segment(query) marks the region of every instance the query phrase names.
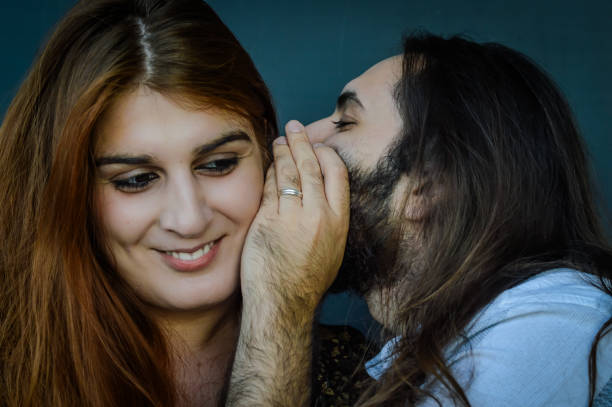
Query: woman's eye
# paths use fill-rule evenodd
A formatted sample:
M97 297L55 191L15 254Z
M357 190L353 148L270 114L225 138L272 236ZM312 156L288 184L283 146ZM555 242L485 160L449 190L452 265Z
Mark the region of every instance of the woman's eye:
M332 121L333 125L334 124L336 129L341 131L346 129L349 126L356 124L356 122L352 121L346 121L341 119L337 121Z
M231 158L226 158L214 160L200 165L196 167L196 170L214 174L215 175L222 175L228 173L238 165L239 157L233 157Z
M111 181L115 188L121 191L128 192L137 192L146 188L160 176L154 173L141 173L136 175L128 177L129 178L118 179Z

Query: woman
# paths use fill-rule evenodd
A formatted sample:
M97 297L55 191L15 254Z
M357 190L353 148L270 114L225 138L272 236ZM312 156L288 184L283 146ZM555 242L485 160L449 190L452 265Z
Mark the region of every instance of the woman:
M236 342L240 307L239 282L240 255L248 228L259 206L267 163L265 145L278 134L275 115L267 89L246 52L211 9L200 0L87 0L78 3L61 21L10 106L0 131L0 195L5 199L0 209L0 302L0 406L138 406L209 405L220 402Z

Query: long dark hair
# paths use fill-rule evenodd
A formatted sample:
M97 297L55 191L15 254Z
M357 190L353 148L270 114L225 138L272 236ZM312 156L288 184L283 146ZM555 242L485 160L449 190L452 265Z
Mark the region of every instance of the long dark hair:
M134 294L104 258L102 247L104 239L94 221L95 210L92 195L94 180L93 148L97 125L107 108L122 95L142 85L195 109L214 108L240 116L252 126L262 152L278 130L269 92L245 50L209 6L201 0L81 0L60 22L15 97L0 128L0 336L0 406L173 406L177 397L165 337Z
M600 277L601 289L612 296L612 253L597 213L585 150L570 108L559 90L547 75L525 56L500 44L478 44L460 37L445 39L430 34L418 34L407 38L404 43L403 74L396 88L396 99L405 124L397 152L403 172L417 179L424 195L431 191L430 208L419 232L423 245L421 264L426 264L426 270L397 292L410 292L409 296L396 299L399 312L394 320L403 339L396 348L396 359L377 385L373 385L361 400L361 406L398 405L407 401L415 402L426 395L421 388L427 377L436 378L461 405L469 405L469 401L445 362L444 349L454 339L458 338L471 319L500 293L543 271L557 267L570 267ZM596 351L600 338L610 330L612 319L608 319L595 336L589 360L590 404L595 392Z

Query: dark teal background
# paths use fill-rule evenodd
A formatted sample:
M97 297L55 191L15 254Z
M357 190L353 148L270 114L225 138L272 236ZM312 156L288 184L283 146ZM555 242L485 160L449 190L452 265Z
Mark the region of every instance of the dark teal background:
M530 56L548 72L563 90L574 110L591 155L595 177L602 197L602 209L609 212L612 205L612 141L612 1L523 0L513 1L489 0L455 1L451 0L407 1L380 0L376 1L271 1L213 0L209 2L250 53L272 92L281 124L294 117L306 123L329 114L343 85L381 59L400 52L401 35L422 28L438 34L463 33L478 41L497 41L521 51ZM0 114L4 112L51 27L74 2L67 0L3 2L0 6L0 47L2 58L0 84ZM349 322L364 330L367 324L363 316L364 305L358 301L346 300L345 295L330 298L321 315L325 321L337 323Z

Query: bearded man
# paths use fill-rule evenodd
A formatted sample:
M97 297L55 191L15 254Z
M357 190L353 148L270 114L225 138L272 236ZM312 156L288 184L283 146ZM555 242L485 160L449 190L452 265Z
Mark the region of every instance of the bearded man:
M275 162L263 207L273 201L298 207L289 217L281 209L255 220L245 256L276 259L242 265L245 307L270 311L263 314L245 313L230 389L229 405L307 405L311 326L316 306L335 275L337 254L343 247L341 238L319 225L330 209L320 201L341 208L343 186L341 170L329 171L333 148L346 164L350 181L350 225L344 260L333 289L351 288L365 296L372 315L385 327L389 341L367 366L373 381L357 403L361 406L387 405L534 406L590 406L612 376L612 251L601 226L594 203L585 151L568 104L552 81L524 55L498 44L479 44L463 39L423 35L406 38L403 54L382 61L346 85L331 116L291 133L275 143ZM307 238L289 226L305 218L316 219ZM303 196L288 197L275 192L287 187L303 190ZM306 133L315 147L306 158ZM323 185L325 194L311 192L315 184ZM320 168L313 164L312 155L318 157Z

